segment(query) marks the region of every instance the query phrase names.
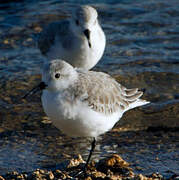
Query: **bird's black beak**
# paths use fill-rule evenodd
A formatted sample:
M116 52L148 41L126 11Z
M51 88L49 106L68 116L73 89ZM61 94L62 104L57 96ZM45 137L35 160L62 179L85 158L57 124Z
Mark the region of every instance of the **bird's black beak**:
M44 82L42 82L36 86L32 89L26 94L21 98L26 99L27 96L32 95L41 90L45 89L47 86Z
M88 41L89 46L91 49L91 44L90 35L90 31L91 30L87 29L85 31L84 29L84 34L86 37Z

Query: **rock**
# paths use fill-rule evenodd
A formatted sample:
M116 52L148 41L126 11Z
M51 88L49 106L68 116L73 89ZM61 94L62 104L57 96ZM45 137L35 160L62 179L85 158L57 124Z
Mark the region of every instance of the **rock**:
M67 179L71 179L82 180L80 179L89 180L98 180L102 179L111 180L160 180L164 179L162 175L158 173L154 173L150 176L146 176L141 174L135 174L131 168L129 166L130 164L122 159L119 155L115 154L111 156L101 160L97 163L92 162L89 166L87 170L86 174L83 173L76 177L74 177L77 171L75 170L82 170L78 168L79 164L83 164L84 162L80 154L77 159L74 159L70 160L71 164L66 166L66 169L64 170L57 169L52 171L43 169L38 169L31 173L25 174L27 173L21 173L23 174L16 172L17 171L7 173L4 177L0 175L0 180L10 179L23 180L53 180L60 179L64 180ZM173 175L170 179L177 179L177 175Z
M85 163L85 161L83 160L81 155L79 154L77 158L78 159L71 159L67 167L68 168L70 168L74 167L79 166L80 163Z
M6 39L2 42L6 45L10 43L8 39Z
M0 180L6 180L1 176L0 176Z
M129 167L129 163L128 163L122 159L119 155L115 154L105 159L100 161L98 164L97 169L102 172L105 173L109 172L109 170L114 173L119 173L119 172L123 174L129 175L131 170L133 170Z
M52 180L54 179L54 174L50 171L48 175L49 175L49 179Z
M36 26L35 28L34 26L34 31L38 33L39 33L43 30L42 29L40 26Z
M107 159L105 163L106 165L107 166L112 167L117 165L118 166L122 168L124 167L126 167L124 168L129 167L129 163L128 163L122 159L119 155L115 154L111 157L108 158L110 159Z

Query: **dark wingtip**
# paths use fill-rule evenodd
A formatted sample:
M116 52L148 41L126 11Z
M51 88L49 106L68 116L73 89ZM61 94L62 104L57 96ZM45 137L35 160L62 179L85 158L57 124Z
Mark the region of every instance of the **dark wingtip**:
M142 88L138 90L141 91L144 93L146 92L146 88Z

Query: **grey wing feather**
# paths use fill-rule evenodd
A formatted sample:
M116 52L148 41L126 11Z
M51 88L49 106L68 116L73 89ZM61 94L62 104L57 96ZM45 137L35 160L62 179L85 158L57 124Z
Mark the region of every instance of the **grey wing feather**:
M69 21L65 20L64 21L56 22L54 22L48 25L40 34L40 35L38 39L38 47L40 50L42 54L46 55L46 54L49 50L51 46L55 43L55 39L57 35L62 37L63 39L63 37L68 35L69 23Z
M79 87L77 91L76 90L76 95L78 98L79 94L85 94L83 101L86 101L90 107L94 110L98 112L101 112L106 114L110 114L117 111L127 109L131 103L135 101L142 96L143 92L138 90L137 88L133 89L127 89L116 82L113 78L108 75L104 73L98 72L89 71L86 73L79 73L79 79L80 79L78 87Z

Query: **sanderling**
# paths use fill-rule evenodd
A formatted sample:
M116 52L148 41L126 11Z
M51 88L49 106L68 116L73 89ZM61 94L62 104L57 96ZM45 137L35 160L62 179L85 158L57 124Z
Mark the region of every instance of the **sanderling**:
M42 32L39 37L38 42L38 46L42 54L46 56L48 60L55 59L63 59L75 67L82 68L88 70L95 66L102 56L104 51L106 42L105 35L101 27L98 22L98 14L96 10L92 7L88 5L84 5L86 6L81 6L74 9L76 10L72 13L72 17L68 20L66 20L49 24Z
M88 164L93 151L94 151L96 140L97 137L113 128L117 121L122 117L123 113L133 108L144 105L149 103L149 102L140 98L144 93L136 88L132 89L128 89L123 86L116 81L112 77L105 73L101 72L90 71L74 68L69 64L62 60L52 60L44 64L42 75L42 81L37 87L32 89L28 95L41 89L43 91L41 99L42 99L42 104L45 112L52 121L55 126L63 132L68 135L72 137L92 137L93 139L90 152L85 165L84 168L85 171Z

